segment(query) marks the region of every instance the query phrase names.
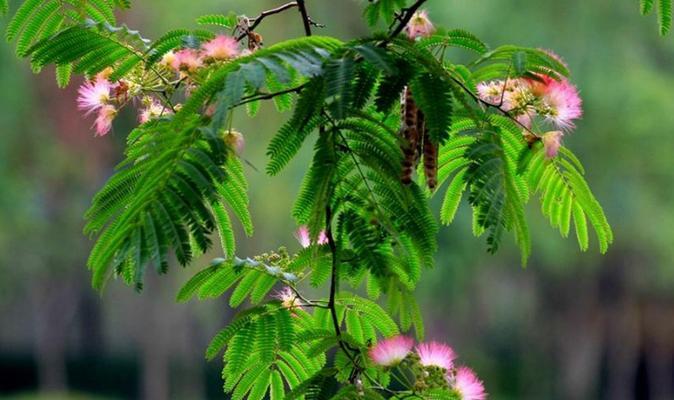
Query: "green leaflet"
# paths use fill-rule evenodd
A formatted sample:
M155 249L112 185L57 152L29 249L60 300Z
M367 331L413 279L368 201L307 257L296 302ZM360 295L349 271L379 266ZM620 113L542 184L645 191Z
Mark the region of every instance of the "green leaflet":
M566 237L569 233L572 217L575 226L579 247L583 250L588 249L587 219L595 230L601 253L605 253L613 240L613 233L601 207L590 190L583 176L584 172L577 159L569 149L562 148L558 156L548 160L541 145L535 147L533 155L528 164L527 178L531 187L541 198L541 208L543 213L549 220L551 224L559 229L562 236Z

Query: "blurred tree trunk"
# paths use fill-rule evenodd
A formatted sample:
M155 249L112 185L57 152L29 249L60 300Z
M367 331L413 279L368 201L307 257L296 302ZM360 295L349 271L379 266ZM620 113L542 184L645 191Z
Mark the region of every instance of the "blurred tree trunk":
M646 365L648 376L649 396L651 400L669 400L674 399L674 310L671 305L673 301L669 299L654 299L646 304L642 313L642 327L646 357Z
M168 400L170 391L169 380L169 335L171 335L171 327L169 323L170 313L170 308L165 301L164 290L167 282L158 282L158 275L150 271L145 278L144 292L140 295L141 310L135 317L143 323L138 328L139 342L141 346L142 380L141 397L146 400Z
M31 289L31 295L35 330L34 343L40 391L45 392L61 392L67 390L67 372L66 368L68 339L78 304L78 294L72 281L66 277L63 279L47 279L35 284Z
M635 280L629 274L633 272L632 265L639 265L631 258L629 253L620 253L616 251L608 257L604 258L599 291L605 318L604 329L604 342L606 370L606 385L603 398L610 400L631 400L635 398L636 383L642 339L639 324L640 324L637 291L633 284Z

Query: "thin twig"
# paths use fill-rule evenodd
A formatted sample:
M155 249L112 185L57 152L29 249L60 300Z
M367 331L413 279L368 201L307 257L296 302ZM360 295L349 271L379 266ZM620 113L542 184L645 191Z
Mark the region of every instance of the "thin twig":
M237 40L241 40L246 36L248 32L254 30L266 17L277 14L294 7L298 6L298 1L292 1L275 8L268 10L263 11L255 18L251 19L252 23L247 28L247 32L245 32L238 37Z
M297 93L301 91L307 84L304 84L299 86L282 90L280 91L269 93L260 93L245 97L234 107L237 107L254 101L263 100L268 100L286 94L293 93Z
M312 34L311 28L312 24L311 18L309 16L307 12L305 4L305 0L297 0L297 5L299 9L300 13L302 17L305 33L306 36L311 36Z
M418 0L411 6L403 9L403 14L399 17L399 22L395 28L388 36L387 42L394 38L403 31L413 16L416 12L427 0Z

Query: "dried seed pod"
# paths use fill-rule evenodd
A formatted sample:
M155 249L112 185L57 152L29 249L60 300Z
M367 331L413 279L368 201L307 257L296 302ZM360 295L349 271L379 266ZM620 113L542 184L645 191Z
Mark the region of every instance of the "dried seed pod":
M437 185L438 163L438 149L437 145L432 142L428 136L427 132L424 132L423 146L424 156L424 172L426 179L427 185L430 190L434 190Z
M401 146L404 156L402 168L401 181L405 184L411 184L413 172L419 159L419 146L420 140L418 128L418 108L413 100L411 90L405 87L402 97L402 108L401 112L402 116L401 132L403 140Z

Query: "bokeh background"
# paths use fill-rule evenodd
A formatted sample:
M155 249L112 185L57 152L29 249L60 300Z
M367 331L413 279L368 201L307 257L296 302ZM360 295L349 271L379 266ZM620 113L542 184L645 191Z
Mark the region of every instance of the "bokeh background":
M581 254L573 239L564 240L546 224L533 204L529 212L535 251L529 267L523 270L511 242L496 257L485 254L483 241L471 237L469 212L465 204L455 225L441 229L437 267L425 275L418 289L430 338L449 342L485 381L491 399L631 399L674 400L674 188L674 37L659 38L654 18L639 17L637 0L430 0L427 7L436 24L470 30L493 46L510 43L553 49L568 61L585 102L585 116L565 142L586 162L588 178L615 229L616 243L605 257L599 256L596 246ZM129 113L119 118L111 136L94 138L88 121L75 110L76 89L57 90L51 72L33 77L27 62L15 59L11 45L0 44L0 397L14 399L222 399L218 362L206 363L202 355L209 338L233 315L223 300L175 305L176 289L209 260L205 259L184 270L175 266L167 276L150 276L142 295L114 281L101 296L90 288L85 262L92 242L81 234L84 213L91 197L111 174L135 116ZM252 239L240 238L241 255L252 255L284 244L297 249L291 232L295 229L289 211L309 155L307 151L278 178L271 179L263 174L265 144L288 115L277 115L268 104L252 121L240 116L234 123L246 136L245 158L256 168L248 168L256 233ZM283 2L267 0L139 0L120 18L152 39L175 27L193 27L194 16L231 10L251 16ZM360 17L363 2L348 0L308 0L312 18L327 25L324 32L347 40L369 32ZM302 33L295 11L267 19L259 30L268 44Z

